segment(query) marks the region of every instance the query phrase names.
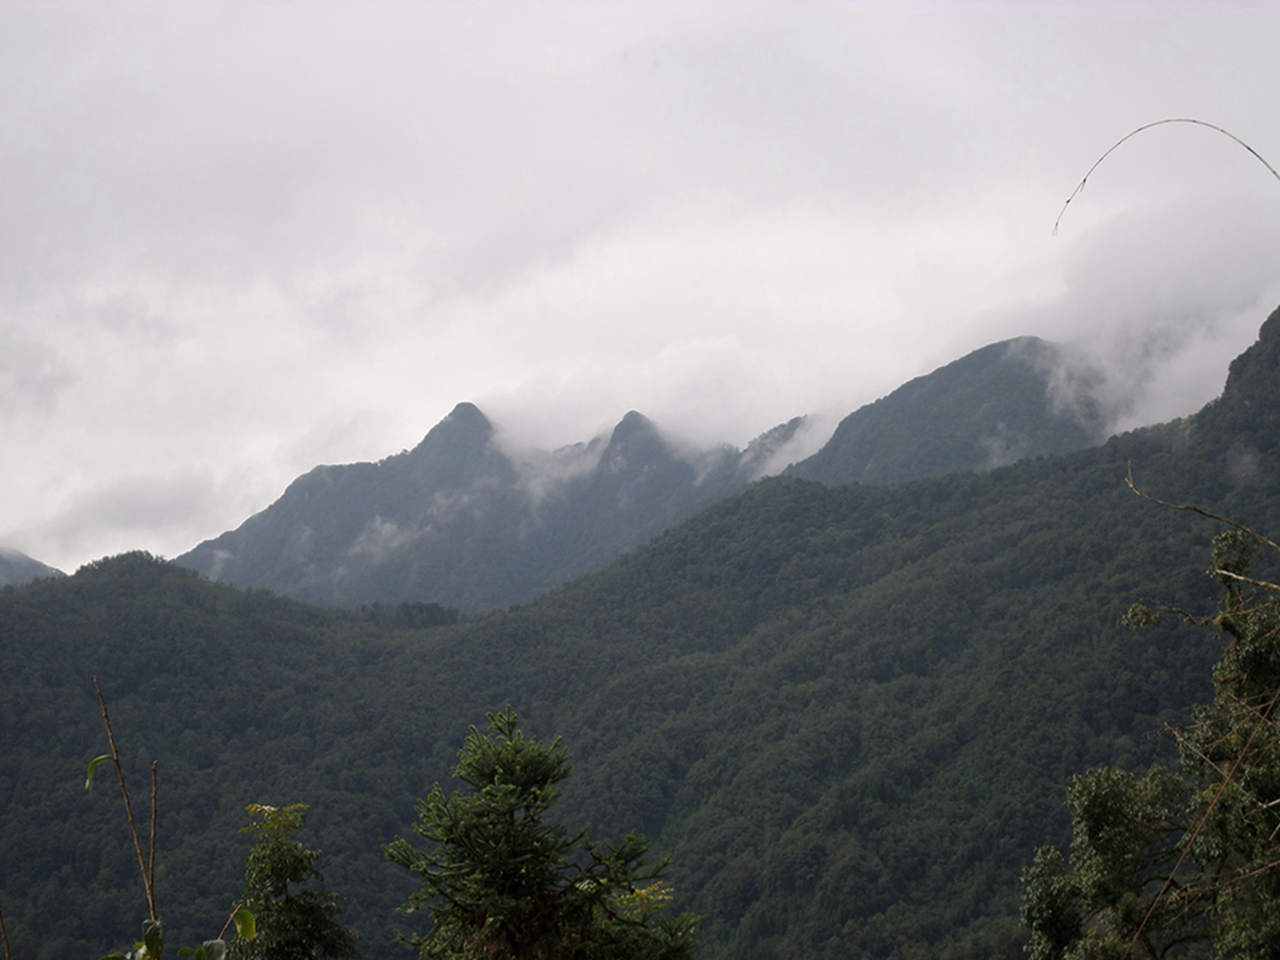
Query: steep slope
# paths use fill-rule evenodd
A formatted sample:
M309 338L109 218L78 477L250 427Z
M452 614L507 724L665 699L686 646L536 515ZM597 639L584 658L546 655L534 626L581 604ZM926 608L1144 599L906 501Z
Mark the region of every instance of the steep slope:
M64 576L63 572L45 564L17 550L0 546L0 587L22 585L41 578Z
M986 346L927 375L912 380L885 397L850 414L839 425L830 440L818 453L788 469L787 474L832 485L843 483L892 483L957 472L981 472L1025 458L1074 451L1103 441L1105 424L1088 390L1093 373L1057 345L1032 337L1023 337Z
M77 778L102 741L89 675L103 677L136 783L153 756L162 761L162 911L189 943L219 924L240 881L235 829L243 803L307 801L330 885L346 892L368 957L397 957L389 910L413 884L382 861L378 845L409 828L413 798L446 777L467 724L510 702L535 734L562 735L575 760L564 813L607 839L639 827L674 857L679 904L703 914L706 957L1020 957L1017 875L1038 843L1065 838L1064 784L1072 773L1097 762L1143 765L1170 745L1150 735L1208 694L1212 639L1167 629L1131 634L1117 622L1133 599L1207 605L1215 585L1202 575L1215 523L1136 499L1122 484L1130 462L1144 488L1175 501L1199 501L1266 531L1280 530L1280 396L1272 387L1280 354L1280 311L1265 323L1259 342L1233 364L1224 396L1191 419L1114 438L1101 447L973 475L952 475L899 486L826 487L792 478L766 481L711 508L614 564L524 607L454 628L396 632L347 614L208 583L142 556L92 564L73 577L0 593L0 631L12 669L0 672L0 861L0 896L18 956L64 957L135 937L138 906L114 797L83 795Z
M474 611L524 602L578 574L597 568L711 502L745 488L754 477L751 472L794 435L798 421L776 428L742 452L728 447L690 452L676 449L640 413L629 412L607 438L517 460L495 442L493 426L475 405L462 403L414 449L376 463L318 467L292 483L279 500L235 530L205 542L176 560L207 577L236 585L266 587L309 602L340 605L427 600Z

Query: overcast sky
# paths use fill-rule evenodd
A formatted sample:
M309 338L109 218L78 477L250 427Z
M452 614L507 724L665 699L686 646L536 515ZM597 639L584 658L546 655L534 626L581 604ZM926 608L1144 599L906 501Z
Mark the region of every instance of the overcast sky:
M1018 333L1075 341L1112 364L1121 426L1186 414L1220 391L1228 363L1280 301L1280 183L1229 139L1194 125L1164 125L1130 140L1100 167L1052 236L1059 208L1094 159L1132 127L1164 117L1191 116L1222 125L1279 163L1280 4L1138 3L475 2L0 2L0 541L69 571L89 559L138 547L170 557L245 520L312 465L378 458L412 446L459 401L472 400L521 441L547 446L585 439L637 408L674 433L737 444L798 413L843 414L974 348Z

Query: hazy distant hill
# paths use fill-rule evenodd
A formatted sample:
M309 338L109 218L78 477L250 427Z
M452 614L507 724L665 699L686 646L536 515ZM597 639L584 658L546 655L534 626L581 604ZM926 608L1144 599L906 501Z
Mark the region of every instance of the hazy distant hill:
M412 450L376 463L318 467L294 482L277 502L233 530L177 558L178 563L225 583L268 588L310 602L345 606L373 602L430 601L473 611L524 602L580 574L599 567L699 509L745 487L796 433L800 419L777 427L741 451L726 446L692 451L673 446L643 415L630 411L607 437L549 452L509 453L495 442L493 425L475 405L462 402Z
M522 603L577 576L600 567L700 509L740 491L765 472L796 435L803 417L778 426L741 451L725 446L691 451L672 444L643 416L633 411L606 437L548 452L509 453L495 442L493 426L475 405L462 403L411 451L374 463L318 467L295 481L278 501L243 524L177 558L177 562L220 582L271 589L308 602L337 605L424 600L473 611ZM1033 337L988 346L905 386L846 418L821 452L789 469L792 474L832 485L854 481L884 483L947 473L986 470L1021 458L1077 449L1102 440L1102 420L1082 389L1074 399L1059 395L1066 365L1060 348Z
M1114 437L1099 447L996 469L888 485L828 487L791 477L767 480L702 512L607 567L519 608L453 627L414 631L208 582L139 554L92 563L73 577L0 593L0 627L9 666L0 676L0 894L15 955L41 960L99 954L136 936L141 904L116 797L81 790L84 762L102 749L101 719L88 677L102 677L136 783L155 757L161 766L162 912L181 943L211 935L239 888L247 839L235 833L245 802L311 802L308 839L328 852L322 865L333 888L344 891L367 958L400 957L391 909L414 885L381 856L381 844L410 828L414 798L448 775L467 725L510 703L538 736L562 735L574 766L563 792L565 816L612 840L637 827L673 858L678 903L701 914L704 958L1021 958L1018 874L1040 843L1065 839L1065 783L1086 765L1107 762L1142 768L1170 744L1152 735L1209 694L1217 638L1168 628L1133 633L1118 622L1134 599L1206 610L1217 586L1203 573L1216 523L1135 498L1122 482L1131 462L1142 485L1176 502L1198 502L1272 534L1280 528L1280 310L1232 367L1223 396L1191 418Z
M1106 424L1088 389L1096 375L1065 352L1064 348L1034 337L1023 337L989 345L908 383L878 401L858 409L843 420L828 443L815 455L789 468L788 474L825 483L891 483L957 472L979 472L1027 458L1082 449L1104 440Z
M40 578L65 576L63 572L16 550L0 546L0 586L24 584Z

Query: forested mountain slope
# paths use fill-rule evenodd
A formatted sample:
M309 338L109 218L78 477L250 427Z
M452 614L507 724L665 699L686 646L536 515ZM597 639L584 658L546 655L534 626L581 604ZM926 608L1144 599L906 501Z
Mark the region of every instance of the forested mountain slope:
M1143 764L1169 745L1150 735L1207 695L1214 643L1196 632L1123 630L1117 621L1132 600L1206 603L1215 586L1203 574L1214 523L1137 499L1122 483L1130 461L1142 486L1173 501L1197 501L1264 530L1280 530L1280 398L1273 386L1280 359L1280 311L1265 323L1259 342L1234 363L1224 396L1190 419L1121 436L1094 450L895 486L826 487L793 478L768 480L703 512L614 564L525 606L457 627L397 631L341 613L205 582L139 555L107 560L65 580L0 592L0 632L11 669L0 673L0 857L8 865L0 895L17 956L73 956L133 937L142 912L115 795L81 792L84 763L104 745L89 677L101 675L136 783L153 757L162 763L161 909L190 942L222 924L247 843L234 832L243 803L310 801L310 841L330 852L323 864L331 886L345 891L369 956L395 956L389 910L413 885L380 858L379 845L410 825L414 798L447 773L467 725L510 702L539 736L562 735L576 762L563 799L565 816L613 839L635 826L674 857L679 906L702 913L705 957L1021 957L1017 875L1037 844L1065 838L1064 785L1071 774L1093 763Z
M893 483L963 471L980 472L1027 458L1082 449L1103 441L1106 424L1093 393L1100 374L1061 346L1033 337L1022 337L988 345L925 376L914 379L876 402L857 409L842 421L827 444L814 455L790 467L786 473L831 485L845 483Z

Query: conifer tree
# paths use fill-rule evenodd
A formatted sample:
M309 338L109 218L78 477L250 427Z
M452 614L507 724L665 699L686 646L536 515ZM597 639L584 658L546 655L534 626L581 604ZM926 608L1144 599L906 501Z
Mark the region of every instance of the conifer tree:
M387 857L414 873L421 882L404 911L427 910L432 924L425 933L405 938L425 958L450 958L602 960L684 960L691 956L694 923L689 914L673 918L663 915L672 894L660 877L666 865L644 866L647 844L635 833L615 849L606 849L546 819L556 796L556 785L569 775L569 758L558 739L548 747L519 730L517 714L510 711L489 715L490 731L482 733L472 726L453 774L470 789L446 795L438 783L420 804L415 831L431 846L424 852L400 837L387 847Z

